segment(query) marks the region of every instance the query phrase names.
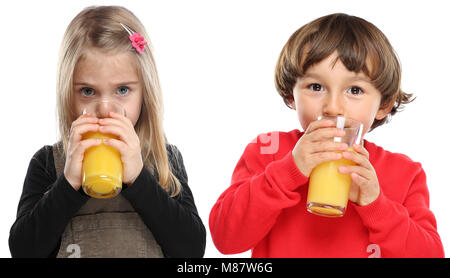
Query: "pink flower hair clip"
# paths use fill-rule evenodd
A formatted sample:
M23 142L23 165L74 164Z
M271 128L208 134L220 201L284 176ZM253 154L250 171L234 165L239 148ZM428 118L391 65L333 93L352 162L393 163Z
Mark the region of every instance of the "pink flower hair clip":
M142 35L140 33L136 33L133 31L126 25L122 23L120 23L125 30L130 34L129 38L132 43L132 46L137 50L139 54L142 54L145 46L147 43L144 39Z

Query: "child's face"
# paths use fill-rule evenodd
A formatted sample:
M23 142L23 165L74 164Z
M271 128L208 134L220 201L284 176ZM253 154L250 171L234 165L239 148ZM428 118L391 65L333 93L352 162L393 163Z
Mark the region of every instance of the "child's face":
M339 59L334 64L337 54L336 52L318 63L308 68L304 76L298 79L293 90L294 99L291 103L291 107L296 110L301 125L304 131L311 122L315 121L320 115L329 116L333 116L342 115L362 122L364 126L363 134L365 134L372 124L375 119L383 119L390 111L392 106L382 109L380 108L381 94L371 83L369 78L363 72L357 73L348 70Z
M126 111L127 118L135 125L140 115L142 100L142 85L131 53L117 53L113 54L100 51L93 49L89 49L83 59L81 59L76 65L73 78L74 103L78 116L81 115L84 105L94 100L112 100L121 104Z

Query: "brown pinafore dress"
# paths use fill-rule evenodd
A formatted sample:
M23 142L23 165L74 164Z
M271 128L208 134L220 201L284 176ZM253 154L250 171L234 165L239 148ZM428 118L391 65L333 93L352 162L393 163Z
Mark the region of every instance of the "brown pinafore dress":
M109 199L99 199L91 198L87 201L70 221L62 234L60 247L57 257L102 257L106 258L117 257L147 258L148 257L164 257L162 250L149 229L127 199L122 196L122 194L118 194L116 197ZM62 141L53 144L53 153L57 177L64 173L65 157Z

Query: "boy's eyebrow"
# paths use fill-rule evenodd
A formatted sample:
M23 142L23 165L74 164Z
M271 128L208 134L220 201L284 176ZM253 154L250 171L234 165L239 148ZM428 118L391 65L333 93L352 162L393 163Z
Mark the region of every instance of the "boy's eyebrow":
M364 81L369 83L373 82L370 79L365 76L364 76L358 75L360 76L356 76L348 78L349 81ZM319 79L321 78L320 74L312 73L305 73L302 78L312 78Z
M311 73L305 73L302 78L306 78L310 77L308 78L313 78L320 79L320 75L319 74Z
M369 83L373 82L370 79L364 76L356 76L348 79L351 79L349 80L356 81L364 81Z
M125 82L120 82L115 84L116 86L121 85L132 85L139 84L139 81L123 81ZM76 86L81 85L88 86L92 86L90 87L96 86L87 82L81 81L83 82L74 82L73 85Z

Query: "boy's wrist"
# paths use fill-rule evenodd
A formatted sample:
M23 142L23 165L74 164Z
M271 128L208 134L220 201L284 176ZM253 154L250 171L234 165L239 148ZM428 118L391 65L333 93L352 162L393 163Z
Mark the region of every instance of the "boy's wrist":
M308 183L309 179L298 169L296 164L292 155L292 151L289 151L284 157L279 160L271 162L266 169L266 174L271 177L271 179L282 187L284 187L291 191L295 190L300 186Z

